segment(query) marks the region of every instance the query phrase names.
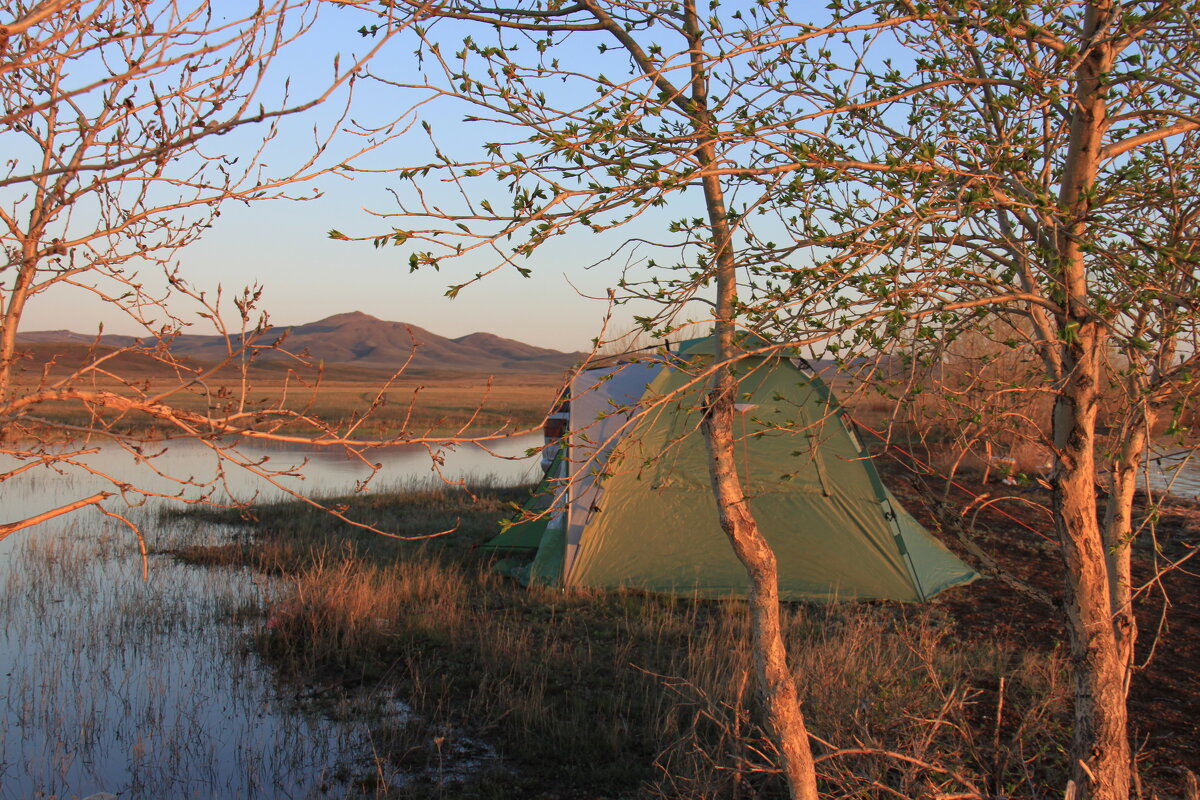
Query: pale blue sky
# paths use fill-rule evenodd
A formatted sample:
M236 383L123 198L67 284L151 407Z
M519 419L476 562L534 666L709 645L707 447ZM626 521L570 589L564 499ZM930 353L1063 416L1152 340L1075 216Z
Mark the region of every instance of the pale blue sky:
M401 221L381 221L362 210L395 207L387 188L399 183L388 176L349 181L325 179L315 183L325 196L305 203L277 201L249 205L226 203L217 224L197 243L177 255L184 275L195 286L212 293L221 285L229 296L253 282L265 285L262 306L276 324L304 323L344 311L362 311L383 319L407 322L453 338L480 330L562 350L584 349L599 332L607 303L581 298L575 288L602 297L615 275L613 270L583 270L584 263L597 260L598 251L567 245L547 247L529 262L535 276L526 280L507 268L463 291L455 301L443 296L448 285L495 264L484 254L447 264L441 272L408 272L409 246L376 250L367 242L334 241L326 235L331 227L359 236L387 230ZM300 98L327 79L334 53L340 51L344 69L350 52L362 52L370 44L354 32L361 21L336 8L320 21L316 34L275 62L277 81L290 77L293 98ZM27 331L65 328L92 334L101 323L107 333L141 333L129 321L81 291L68 288L43 296L30 305L22 328ZM327 124L338 105L334 102L302 119L290 118L264 160L278 171L310 152L313 125ZM384 121L400 104L395 92L359 83L353 117ZM378 167L404 162L427 148L427 140L419 128L372 154L369 164ZM423 114L441 132L463 137L457 144L472 146L484 133L460 122L463 111L427 107ZM244 153L262 133L251 130L210 140L226 156ZM411 47L393 42L381 56L388 72L395 76L411 58ZM360 145L355 137L343 137L337 157ZM193 312L181 305L172 309L186 317ZM632 314L620 314L626 328ZM438 192L432 180L425 191Z
M587 269L628 236L654 236L651 219L608 239L583 232L545 244L526 264L534 273L528 280L507 266L449 300L444 296L447 286L494 267L499 258L484 251L445 263L443 271L408 272L408 258L415 246L374 248L367 242L332 241L326 233L333 227L354 237L388 232L393 226L408 228L403 219L380 219L367 212L395 209L389 189L403 186L393 175L358 176L354 181L326 178L314 183L324 196L305 203L270 201L247 206L227 202L218 221L200 242L179 253L178 262L190 284L212 293L221 285L230 296L249 283L264 285L262 305L276 324L298 324L349 311L362 311L383 319L403 321L452 338L481 330L561 350L585 349L600 332L608 303L601 299L620 276L621 265L637 266L651 251L622 252L615 263ZM350 9L325 6L324 16L298 46L284 52L274 65L276 88L290 78L293 99L304 99L326 85L335 53L340 55L343 69L373 43L354 32L365 20ZM109 333L137 333L128 322L79 291L57 292L30 306L23 330L64 328L93 333L101 322ZM311 153L313 126L327 126L342 106L335 100L304 117L284 120L281 135L271 143L264 159L278 174ZM436 102L422 107L420 120L432 123L441 147L472 155L490 133L485 126L461 122L467 108ZM384 124L412 102L396 89L360 81L351 116L364 124ZM377 169L420 163L431 150L425 133L418 126L356 164ZM418 69L411 41L393 40L373 63L372 69L397 81L416 80ZM586 37L573 40L567 53L584 74L620 74L627 57L613 50L601 57ZM208 147L230 156L251 152L262 129L247 129L209 141ZM699 196L675 195L668 215L673 218L704 215ZM650 306L619 308L608 334L628 331L634 314L652 313ZM358 137L344 136L329 150L327 162L335 165L362 143ZM444 187L432 176L420 186L429 198L444 196ZM463 30L450 29L446 40L460 43ZM698 304L687 315L696 319L707 315ZM172 308L187 319L189 308ZM297 193L310 194L314 186L309 184Z

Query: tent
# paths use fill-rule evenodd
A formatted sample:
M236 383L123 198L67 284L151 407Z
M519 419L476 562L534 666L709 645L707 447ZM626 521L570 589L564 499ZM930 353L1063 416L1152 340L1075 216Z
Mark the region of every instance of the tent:
M685 341L674 354L663 351L635 360L580 371L570 385L568 430L543 482L517 519L482 547L508 556L497 566L525 582L571 587L626 588L697 597L745 596L750 583L720 526L710 484L699 410L714 357L710 338ZM978 577L905 511L882 482L874 465L824 381L801 360L783 354L744 358L738 365L739 393L735 425L740 473L752 510L777 557L781 598L792 600L890 599L916 602Z

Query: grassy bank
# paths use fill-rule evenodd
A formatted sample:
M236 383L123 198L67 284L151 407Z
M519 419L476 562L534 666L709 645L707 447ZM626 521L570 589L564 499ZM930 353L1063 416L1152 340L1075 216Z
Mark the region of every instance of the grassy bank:
M500 430L538 429L562 385L558 375L509 376L465 375L453 373L405 376L389 384L385 373L362 370L352 375L339 374L307 385L284 375L256 370L244 386L238 382L198 385L170 396L169 403L182 411L216 415L235 410L243 396L249 408L282 409L320 421L326 427L364 439L386 439L400 436L459 435ZM52 434L57 426L71 426L70 437L80 428L103 427L115 433L148 438L177 432L142 412L111 413L72 402L47 402L37 406L37 421L27 421L31 430L41 435ZM178 384L156 373L137 386L147 396ZM278 432L314 436L319 432L308 422L284 420ZM123 382L97 379L88 387L127 396L133 394ZM279 425L280 421L265 414L263 424ZM29 383L22 388L30 391L36 384Z
M204 512L214 521L251 526L245 542L178 553L194 563L244 564L287 577L288 590L266 613L254 643L282 674L318 687L370 685L397 691L420 714L420 720L382 724L372 733L381 763L400 771L435 765L456 737L480 738L495 746L501 758L447 795L459 797L782 797L769 746L756 723L744 604L675 600L641 594L529 590L494 576L471 546L489 536L523 490L484 487L470 492L439 487L345 500L359 515L397 532L420 533L459 525L453 533L426 542L405 542L347 530L328 517L288 504L251 508L248 521L235 512ZM813 734L821 737L819 769L828 789L838 796L1038 796L1042 787L1062 785L1061 752L1067 725L1063 663L1056 652L1022 652L1002 642L959 641L940 606L856 605L788 607L787 632ZM408 785L411 796L429 796L437 785Z

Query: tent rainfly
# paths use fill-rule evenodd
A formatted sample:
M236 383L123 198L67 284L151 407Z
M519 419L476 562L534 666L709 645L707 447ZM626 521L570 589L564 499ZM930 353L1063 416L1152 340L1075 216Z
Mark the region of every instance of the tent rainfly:
M707 453L700 427L700 405L708 387L707 372L713 361L712 342L706 338L684 342L677 351L582 371L571 381L568 432L545 477L518 519L482 547L509 556L496 565L527 584L632 589L705 598L745 596L750 584L719 524L707 466ZM822 601L882 599L921 601L978 577L905 510L887 488L828 387L803 361L778 354L739 361L738 417L735 421L739 470L754 515L777 556L781 598Z

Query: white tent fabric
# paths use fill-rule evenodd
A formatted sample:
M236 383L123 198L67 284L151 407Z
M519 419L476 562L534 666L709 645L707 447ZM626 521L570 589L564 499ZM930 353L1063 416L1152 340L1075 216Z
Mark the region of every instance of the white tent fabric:
M599 478L614 447L628 432L629 414L636 411L649 385L665 366L660 361L629 363L581 371L572 381L571 392L568 480L570 494L564 569L564 577L569 576L582 535L594 510L598 507L603 489Z

